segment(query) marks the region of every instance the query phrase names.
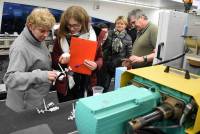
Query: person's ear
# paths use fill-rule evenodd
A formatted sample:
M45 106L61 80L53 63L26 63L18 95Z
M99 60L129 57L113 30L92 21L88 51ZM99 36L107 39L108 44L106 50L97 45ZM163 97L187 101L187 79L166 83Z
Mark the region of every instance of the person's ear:
M33 27L32 23L28 23L27 26L31 31Z

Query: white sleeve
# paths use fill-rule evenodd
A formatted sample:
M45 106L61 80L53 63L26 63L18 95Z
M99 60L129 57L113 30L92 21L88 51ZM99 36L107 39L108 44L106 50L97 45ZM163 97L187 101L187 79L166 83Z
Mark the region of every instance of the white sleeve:
M92 26L90 24L90 30L89 31L90 35L89 40L96 41L97 41L96 33L95 32Z

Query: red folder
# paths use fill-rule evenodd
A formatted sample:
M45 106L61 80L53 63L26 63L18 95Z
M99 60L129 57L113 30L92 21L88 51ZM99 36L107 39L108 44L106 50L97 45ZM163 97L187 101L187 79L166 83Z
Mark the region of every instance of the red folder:
M97 42L95 41L88 40L74 37L72 37L70 44L70 58L69 65L72 69L73 72L76 72L82 74L91 75L92 71L83 64L85 59L89 60L94 61L96 53L97 46Z

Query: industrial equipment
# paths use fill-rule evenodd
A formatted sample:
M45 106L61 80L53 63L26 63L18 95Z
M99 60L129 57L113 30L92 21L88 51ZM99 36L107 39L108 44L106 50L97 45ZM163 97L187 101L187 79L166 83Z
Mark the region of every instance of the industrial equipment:
M166 10L168 11L164 11L160 12L159 17L158 33L156 49L156 55L153 63L156 64L173 58L177 56L178 55L184 54L183 56L178 59L175 60L167 63L164 65L171 66L181 69L188 70L193 73L198 74L200 74L200 54L199 50L200 44L200 16L199 16L192 14L183 13L183 12L174 11ZM186 48L190 52L185 52Z
M200 50L199 52L200 46L200 16L193 15L189 15L188 17L187 26L185 29L185 32L183 36L184 38L184 44L188 49L189 47L189 51L190 52L186 53L183 64L183 68L188 70L193 73L198 74L200 75Z
M81 99L76 103L76 123L78 130L80 134L132 134L137 131L143 129L156 129L160 130L160 132L168 134L195 134L200 132L200 87L197 85L200 81L200 76L190 74L190 79L184 79L185 74L184 72L173 68L169 68L169 72L164 71L166 67L161 65L156 66L148 67L126 71L122 74L121 79L121 86L123 87L118 90L100 95Z

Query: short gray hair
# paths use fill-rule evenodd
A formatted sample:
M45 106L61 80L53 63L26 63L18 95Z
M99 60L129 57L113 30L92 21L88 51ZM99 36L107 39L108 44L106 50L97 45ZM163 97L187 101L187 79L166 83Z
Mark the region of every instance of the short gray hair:
M143 16L144 18L144 19L148 20L148 18L146 14L140 9L135 9L131 11L128 13L128 21L130 21L131 16L133 16L137 19L138 19Z

